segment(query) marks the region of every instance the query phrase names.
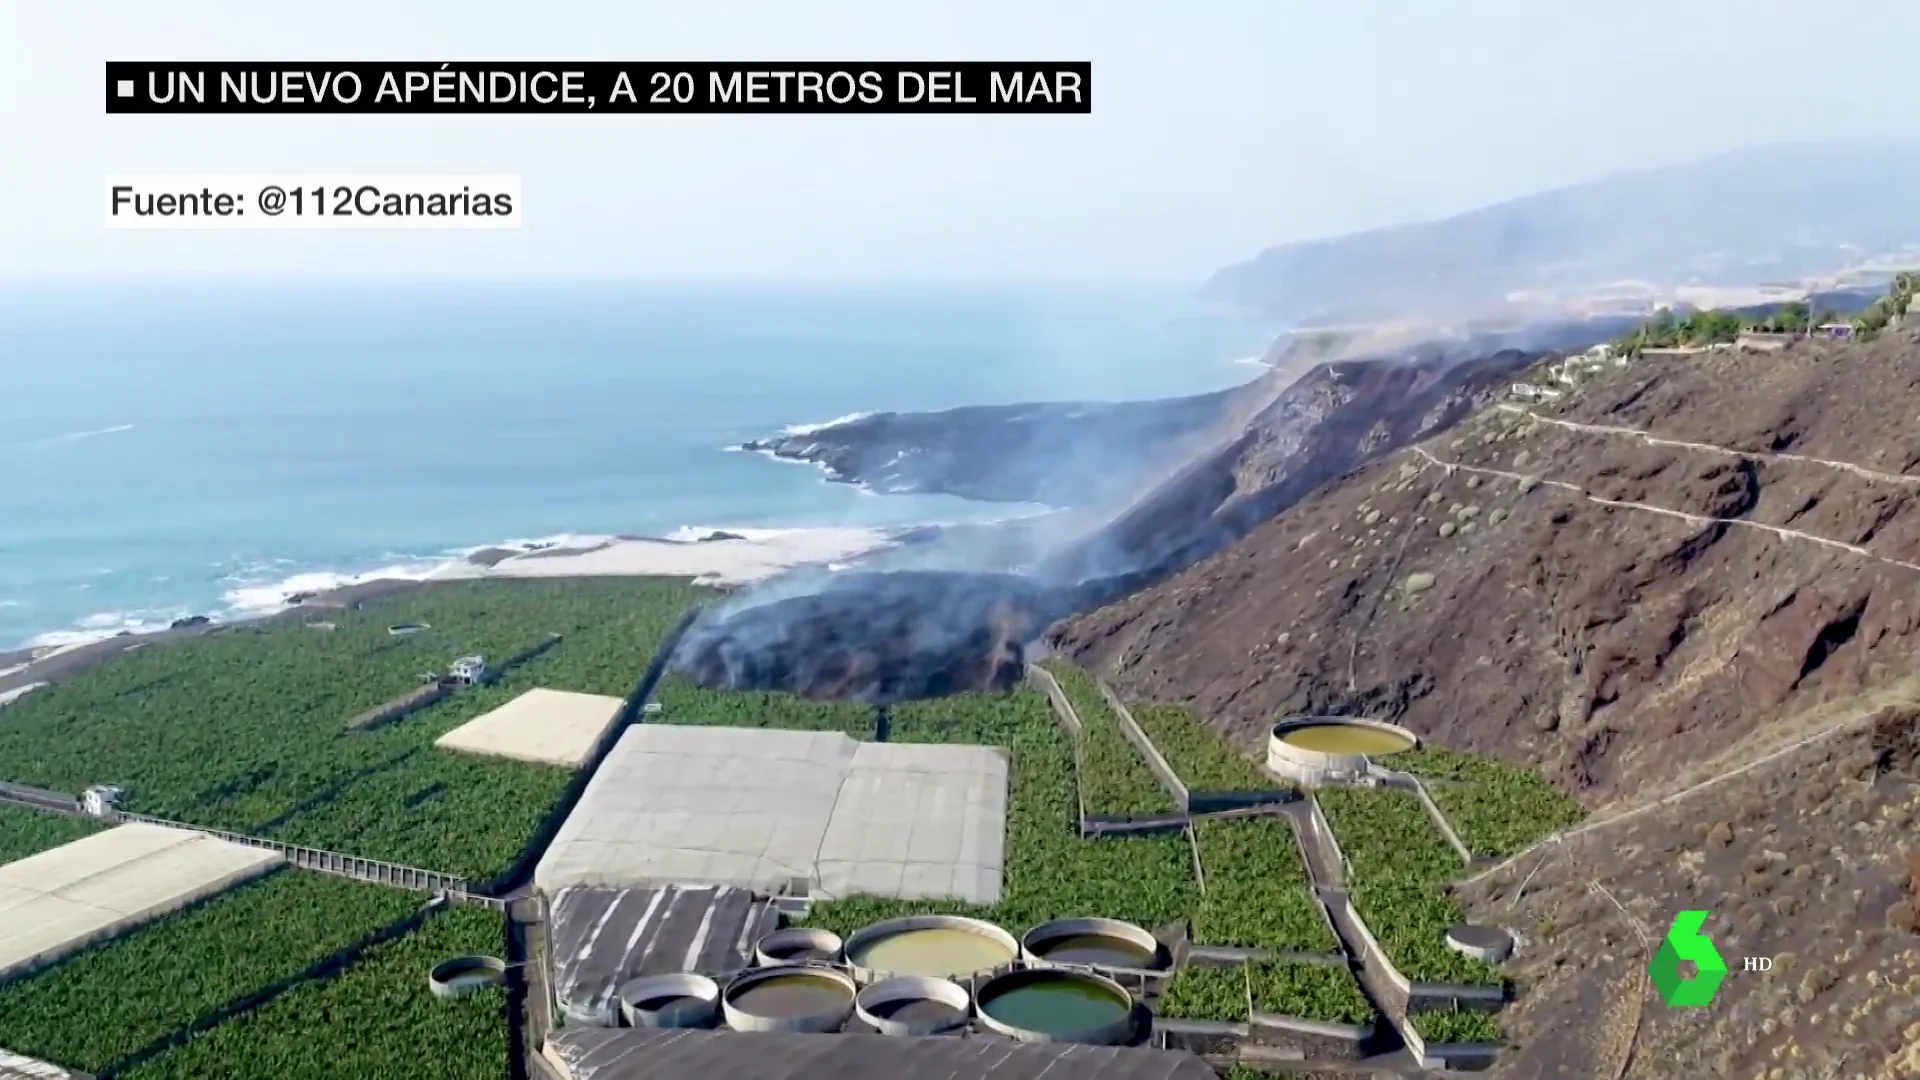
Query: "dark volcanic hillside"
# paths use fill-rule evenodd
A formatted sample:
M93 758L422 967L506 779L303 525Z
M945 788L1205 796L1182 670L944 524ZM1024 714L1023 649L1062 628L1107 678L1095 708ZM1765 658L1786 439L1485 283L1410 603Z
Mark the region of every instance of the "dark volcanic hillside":
M1020 644L1059 617L1128 595L1237 540L1328 478L1453 423L1508 383L1538 355L1511 351L1459 361L1437 346L1411 359L1352 361L1319 366L1292 383L1280 371L1237 390L1216 411L1212 445L1195 446L1192 458L1110 519L1091 526L1068 521L1026 539L1047 554L1024 553L1022 574L981 572L982 549L1005 561L1010 553L972 533L901 550L873 562L893 572L797 575L705 612L675 652L674 667L705 685L784 690L807 696L887 701L1003 686L1020 672Z
M1508 1077L1912 1077L1920 1030L1920 945L1901 906L1903 844L1920 847L1913 754L1920 699L1920 333L1906 330L1867 345L1801 345L1779 354L1717 353L1646 361L1593 382L1561 406L1488 406L1454 429L1360 467L1290 506L1236 544L1143 593L1055 628L1052 641L1135 698L1188 701L1251 748L1276 716L1302 712L1362 713L1394 719L1444 744L1540 765L1606 818L1685 791L1671 807L1602 826L1467 890L1482 912L1533 939L1520 962L1519 1046L1500 1066ZM1710 907L1725 949L1787 958L1779 973L1731 980L1725 1001L1690 1014L1641 1003L1644 933L1656 940L1676 909Z

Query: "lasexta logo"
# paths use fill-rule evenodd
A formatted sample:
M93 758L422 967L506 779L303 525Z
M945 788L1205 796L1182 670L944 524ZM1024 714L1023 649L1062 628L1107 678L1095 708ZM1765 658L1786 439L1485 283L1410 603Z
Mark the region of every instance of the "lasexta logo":
M1650 962L1649 973L1662 999L1671 1007L1693 1007L1707 1005L1712 1001L1728 969L1711 939L1701 932L1711 913L1705 910L1691 910L1678 913L1660 949ZM1691 977L1684 975L1680 967L1683 961L1693 963L1695 970Z

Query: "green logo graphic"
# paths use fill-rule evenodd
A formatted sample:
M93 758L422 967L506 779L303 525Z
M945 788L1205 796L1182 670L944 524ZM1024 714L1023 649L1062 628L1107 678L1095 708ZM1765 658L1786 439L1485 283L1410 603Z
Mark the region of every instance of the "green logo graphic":
M1661 947L1650 963L1649 973L1662 999L1671 1007L1695 1007L1710 1004L1728 970L1711 939L1700 932L1711 913L1705 910L1691 910L1678 913ZM1680 963L1689 960L1695 965L1696 972L1690 979L1681 974Z

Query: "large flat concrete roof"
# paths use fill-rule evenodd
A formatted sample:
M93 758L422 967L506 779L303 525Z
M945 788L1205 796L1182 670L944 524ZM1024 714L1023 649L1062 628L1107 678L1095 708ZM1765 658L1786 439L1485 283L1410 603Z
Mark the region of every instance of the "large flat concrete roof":
M619 697L534 688L438 737L436 745L446 749L572 767L583 764L624 703Z
M131 822L65 844L0 867L0 978L36 968L264 873L285 861L277 852L236 844L197 832Z
M557 1029L547 1037L544 1052L572 1080L908 1080L921 1077L956 1080L1219 1080L1215 1070L1192 1052L1063 1044L1019 1044L993 1037L903 1037L863 1034L744 1033L722 1030L619 1029L574 1027Z
M720 884L772 892L804 879L815 896L871 895L991 903L999 899L1003 873L1007 764L1003 751L992 747L863 743L835 733L641 724L625 733L598 770L536 869L535 884L551 894L569 885L642 886L670 883Z

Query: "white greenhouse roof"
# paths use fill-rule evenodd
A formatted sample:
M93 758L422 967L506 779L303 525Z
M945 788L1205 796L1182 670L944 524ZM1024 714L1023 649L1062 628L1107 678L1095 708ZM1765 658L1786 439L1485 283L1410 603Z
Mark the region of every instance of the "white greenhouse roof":
M804 878L815 896L872 895L992 903L1000 898L1003 868L1007 765L1003 752L990 747L862 743L837 733L642 724L626 732L601 765L536 869L536 885L551 894L568 885L641 886L669 883L734 885L771 892Z
M237 844L197 832L131 822L65 844L0 867L0 978L56 961L74 951L105 940L272 869L284 860L276 851Z
M435 744L446 749L572 767L583 764L624 703L617 697L534 688L442 735Z

